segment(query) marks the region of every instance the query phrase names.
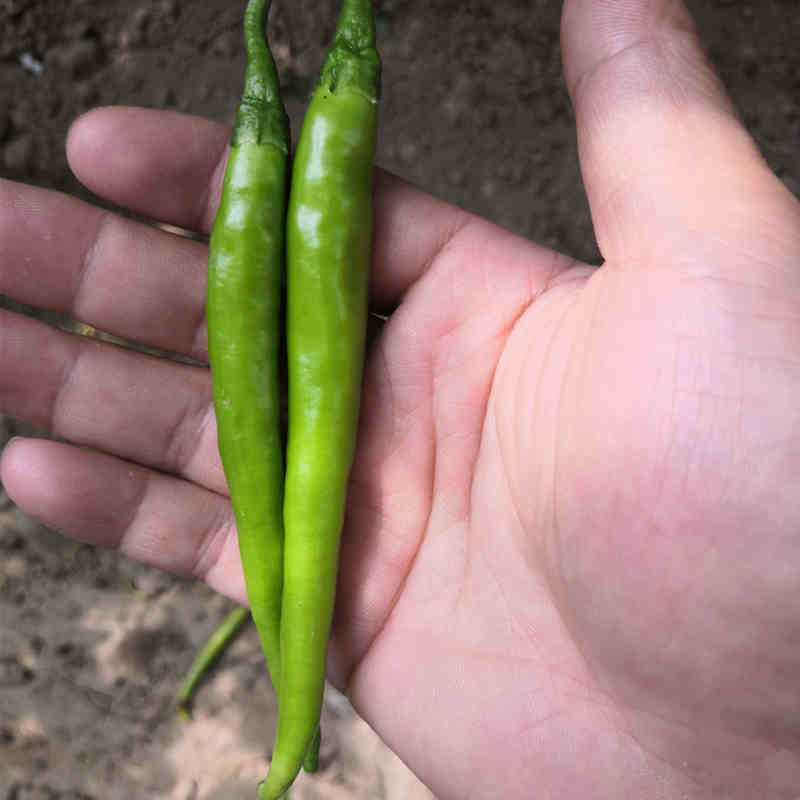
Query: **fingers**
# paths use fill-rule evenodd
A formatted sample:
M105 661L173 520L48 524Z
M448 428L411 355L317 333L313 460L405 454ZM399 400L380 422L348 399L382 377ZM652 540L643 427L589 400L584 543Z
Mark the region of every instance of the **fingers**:
M778 191L779 182L769 173L755 146L735 116L721 84L704 56L688 12L680 0L565 0L562 25L565 76L575 108L581 164L600 249L606 259L648 257L661 253L674 260L681 241L673 233L704 227L718 232L734 217L739 221L759 191Z
M0 182L0 292L20 301L68 314L115 335L203 360L206 356L204 317L205 268L207 253L205 246L102 211L64 195L9 182ZM118 113L91 113L71 132L68 150L79 173L83 162L94 164L88 171L96 189L123 187L111 199L143 213L185 223L199 195L208 192L208 158L197 158L217 145L217 155L225 146L226 128L177 114L118 109ZM140 112L148 119L154 114L163 121L160 128L166 148L152 147L153 159L148 159L147 135L155 134L155 127L135 124ZM125 163L130 156L143 162L134 169ZM139 149L127 150L125 138L130 137ZM171 137L179 129L180 140Z
M141 109L112 107L92 111L75 122L68 137L68 160L78 179L102 197L150 217L208 234L215 216L224 175L228 128L187 115ZM375 169L374 218L373 296L378 310L389 312L410 285L423 273L456 231L475 217L421 191L382 170ZM185 276L186 284L193 288L196 269L190 268ZM175 297L165 284L162 296ZM192 319L197 319L197 310L187 309Z
M69 196L0 179L0 292L21 302L67 314L123 338L205 360L207 343L204 319L205 266L208 252L203 244L170 234L98 209Z
M148 217L207 234L213 222L225 165L230 127L181 113L126 107L111 107L92 110L75 121L68 134L67 154L70 165L79 180L98 195Z
M0 292L16 300L65 313L118 336L203 360L207 357L204 309L207 250L203 244L165 233L57 193L0 180ZM128 108L108 108L89 113L75 124L69 136L70 160L79 178L110 200L175 223L207 230L216 212L224 165L219 159L224 140L220 126L183 115ZM375 219L372 292L375 309L389 314L409 289L468 226L485 241L502 239L501 232L477 218L439 200L382 171L376 170L374 199ZM549 265L554 255L530 244L530 257Z
M209 370L143 355L92 339L66 333L21 315L0 311L0 407L5 413L51 431L58 437L103 450L160 470L177 474L224 494L226 485L217 454L215 421L211 409Z
M212 587L241 603L247 603L230 506L224 497L186 482L100 453L50 441L14 439L0 456L0 478L9 495L21 509L34 515L45 524L79 541L115 549L135 559L178 574L205 579Z

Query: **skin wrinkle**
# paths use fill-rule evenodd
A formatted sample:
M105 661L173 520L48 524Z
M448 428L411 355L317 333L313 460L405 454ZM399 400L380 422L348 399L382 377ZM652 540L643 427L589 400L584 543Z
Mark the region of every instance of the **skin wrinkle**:
M438 411L441 407L441 393L437 388L440 383L435 368L432 362L430 366L431 380L431 399L433 426L433 433L434 451L438 452L442 443L457 436L462 439L471 441L478 438L476 433L465 434L459 433L451 433L443 435L437 422L440 415ZM432 496L447 496L447 492L438 490L441 480L441 473L434 465L433 478ZM452 525L469 522L468 521L467 509L469 505L469 500L467 496L463 515L452 521ZM473 411L473 407L465 403L465 408L468 416ZM479 444L475 449L476 455L471 459L473 467L479 448ZM448 531L451 525L441 532L442 536ZM435 360L433 348L431 362ZM453 404L444 404L451 408Z
M520 528L524 530L526 525L522 518L519 499L509 484L509 495L512 500L512 505L516 517L520 524ZM541 383L543 370L540 370L537 376L537 380L532 393L532 404L535 408L536 401ZM507 449L501 446L500 448L501 454L501 459L505 467L504 471L508 476L511 472L508 466L510 459L506 454ZM516 391L512 396L516 409L516 403L525 393ZM556 327L548 339L552 342L559 327L559 326ZM497 427L497 434L499 441L503 441L502 433ZM524 418L515 412L514 418L519 419ZM534 305L532 300L526 311Z
M617 261L607 261L607 250L617 251L621 256L619 260L620 265L625 259L625 254L631 251L625 226L619 224L620 214L614 210L623 205L622 201L615 202L619 199L630 195L630 186L634 185L642 176L618 176L613 186L599 199L596 192L590 203L591 212L593 219L603 219L605 231L605 237L598 236L598 247L604 260L602 267L608 270L618 269Z
M213 408L213 402L207 402L196 429L195 447L191 454L186 460L186 470L185 474L189 474L189 466L197 456L202 467L202 443L208 439L213 439L216 444L216 419ZM222 485L227 485L223 473L221 481Z
M554 277L555 267L553 267L543 288L537 295L523 306L521 311L509 327L513 328L524 313L528 311L533 305L536 299L544 294L548 289ZM561 318L562 321L554 328L549 339L553 341L574 304L570 304L566 308ZM494 580L500 594L504 599L506 609L510 608L502 588L503 584L498 578L495 572L489 568L489 572L494 576ZM538 728L545 724L550 719L564 714L567 712L554 712L545 718L538 721L534 727ZM515 516L521 527L525 528L521 522L519 506L516 502L512 502L512 506ZM503 438L497 426L497 416L495 413L495 427L497 436L501 442ZM506 465L507 463L507 457L505 454L505 449L501 447L501 458ZM590 688L583 680L578 683L585 689L589 690ZM509 612L508 617L511 624L514 625L514 615ZM509 498L513 496L506 478L506 485L509 491ZM581 657L584 664L586 663L585 658L581 652ZM508 469L504 469L504 473L508 476ZM578 279L583 280L585 276L581 275ZM518 397L520 393L516 393L512 396ZM541 372L537 383L541 381ZM473 480L475 474L473 470ZM578 652L580 653L579 647Z
M784 314L768 313L756 313L727 309L722 309L727 316L734 317L744 317L748 319L758 320L770 322L791 322L797 324L800 320L800 315L788 313ZM745 358L760 360L759 356L749 356L743 353L738 353L735 355ZM800 362L782 359L779 360L798 366ZM724 355L734 355L732 353Z
M517 324L538 299L548 291L555 279L577 264L576 259L569 259L564 266L559 266L559 262L562 258L559 253L554 253L550 263L549 271L545 280L538 291L534 289L534 276L530 270L527 274L527 294L507 324L498 332L494 338L501 339L503 343L498 352L502 353ZM489 423L487 411L490 405L494 391L495 380L502 358L497 358L487 384L490 388L482 409L482 424L478 442L485 443L486 427ZM470 472L471 476L470 486L468 491L467 520L472 519L472 502L474 494L474 486L477 472L476 467L482 449L479 444ZM515 516L522 527L518 504L514 500L506 478L506 482ZM498 427L495 421L495 433L501 441ZM505 456L501 454L501 460L506 463ZM505 452L501 446L501 453ZM504 474L509 475L507 469Z
M689 109L692 105L691 100L697 94L703 94L700 86L690 84L680 78L681 75L696 77L694 71L676 70L674 62L682 58L682 50L678 36L664 36L653 39L653 48L657 53L658 58L664 65L665 74L668 79L665 83L664 92L670 105L677 110Z
M205 312L203 312L202 321L195 326L195 332L191 338L191 357L196 359L199 365L207 368L209 367L208 354L208 333L207 322L205 316Z
M571 308L571 304L565 308L560 321L553 328L546 346L546 354L552 353L552 347L558 335ZM541 386L545 371L543 366L538 373L536 383L533 389L532 396L534 406L541 394ZM553 535L558 536L556 516L556 485L555 474L556 460L554 456L554 469L553 492L552 504L553 508ZM543 359L543 364L547 364L550 358L546 355ZM519 510L520 499L517 499L515 504ZM524 416L517 414L516 419L524 419ZM545 580L547 582L547 570L544 570ZM522 396L520 392L518 396Z
M429 274L443 258L447 251L470 225L479 220L466 213L455 217L453 225L444 234L441 242L434 246L428 258L424 260L418 274L420 278L410 284L408 288L402 293L400 303L406 297L407 293L418 285L421 278Z
M231 511L224 506L220 506L215 518L211 520L205 534L201 538L196 557L190 565L188 574L192 577L204 579L220 562L228 541L232 540L237 548L235 523Z
M654 8L652 3L647 6L649 12L647 25L642 25L640 20L635 20L639 34L634 40L605 55L594 62L574 79L570 78L567 82L567 87L575 106L580 105L580 97L584 84L619 56L651 43L656 50L667 52L668 48L663 45L682 36L689 38L692 51L697 45L696 29L690 15L686 13L682 3L671 0L665 0L659 8Z
M439 353L447 349L443 344L447 339L470 323L474 318L482 313L483 309L479 308L472 313L461 318L455 319L438 333L437 342L439 346L433 356L433 361L438 362L445 359L439 358ZM445 260L446 250L442 250L440 254L442 263L441 271L444 277L448 279L447 283L452 288L458 284L462 260L457 258L451 266ZM481 222L476 217L458 230L457 234L466 233L468 227L475 227ZM486 279L489 266L485 257L480 258L474 257L483 263L483 274L484 284L489 283ZM480 249L483 257L484 246L477 244L470 248L470 252ZM462 305L457 298L452 297L452 305L457 306ZM447 371L435 369L437 375L446 375ZM485 231L480 240L482 244L489 232ZM452 369L458 369L462 364L456 364ZM488 287L484 285L484 291L489 291Z
M456 588L450 608L450 615L454 617L458 608L462 605L463 599L469 595L468 580L471 570L471 566L473 559L473 545L472 537L463 535L463 529L469 527L469 519L457 519L451 524L442 529L439 536L444 537L452 536L459 538L458 558L460 565L459 575ZM469 647L465 650L473 655L476 651L475 647Z
M192 341L192 348L191 357L201 365L208 366L208 335L205 307L205 303L201 303L195 312L196 321L191 324L191 326L195 332L191 337L187 337ZM205 282L205 275L203 279Z
M70 358L63 368L61 378L57 381L58 387L55 392L49 415L49 427L56 432L67 427L58 423L61 418L68 419L66 412L62 415L61 411L66 402L70 390L78 381L81 360L88 352L88 344L82 347L80 342L69 337L65 342L70 349Z
M556 415L554 425L555 447L553 455L552 506L552 532L549 539L553 545L549 561L557 578L562 586L567 585L566 577L561 566L564 562L563 552L559 544L563 538L560 532L558 494L560 468L559 445L560 438L556 432L564 425L563 416L565 384L570 371L569 366L574 360L575 348L578 337L574 337L565 358L566 368L562 372L556 396ZM566 306L562 315L554 330L552 341L555 341L559 333L563 328L569 315L583 297L577 296ZM554 604L558 606L561 594L550 578L550 570L544 570L545 579L550 587ZM591 329L598 305L598 293L596 293L592 314L587 325ZM580 647L572 631L571 638L580 653ZM561 613L566 629L570 627ZM587 287L591 281L586 282Z
M699 257L696 250L687 258L673 258L672 265L680 267L687 280L708 281L739 287L775 291L775 285L763 280L772 277L783 280L788 276L794 277L796 273L794 262L790 254L784 259L777 258L764 245L766 222L759 219L757 250L751 245L746 247L744 241L730 241L728 236L706 232L699 228L691 227L686 230L686 237L695 242L702 242L704 249L710 250L712 245L720 249L729 249L736 253L736 259L728 264L711 267L705 259ZM745 262L751 272L749 280L743 279L740 265ZM756 276L753 266L757 266L761 269ZM781 287L781 291L785 291L785 287Z
M565 606L563 594L556 582L562 587L567 585L566 575L563 570L564 556L560 544L563 540L559 524L558 483L560 471L560 458L559 437L555 435L556 445L553 456L552 509L552 533L550 539L553 545L549 562L552 568L543 570L544 579L549 588L552 602L566 633L573 644L585 670L596 686L602 686L589 658L582 647L571 620L572 615L564 613L569 610L569 605ZM562 401L565 390L565 384L570 370L566 369L562 373L557 392L555 430L564 424L562 418L564 406ZM581 296L576 296L572 303L567 306L555 330L561 329L570 312L581 299ZM592 311L587 326L591 329L599 304L600 293L596 291ZM566 357L566 365L573 363L577 338L575 336Z
M137 497L131 504L131 512L127 524L122 523L119 537L113 546L121 552L133 552L135 548L128 548L128 541L131 533L137 531L137 523L144 504L148 491L150 482L153 478L147 470L142 470L137 472L138 482L141 487Z
M198 200L198 210L193 216L195 226L203 235L208 235L216 216L218 206L220 202L225 172L230 155L230 146L228 142L229 137L226 137L208 181L204 182L206 188L205 192Z
M0 196L0 209L9 208L16 212L21 212L23 216L27 216L26 211L35 215L37 208L31 208L29 204L24 202L24 195L22 190L22 186L9 179L0 178L0 189L2 193ZM14 214L4 214L2 215L4 223L6 218L13 218Z
M495 380L500 364L501 358L497 358L488 381L490 388L482 405L481 416L482 422L479 434L479 444L470 470L471 478L467 496L467 507L466 512L467 520L471 520L473 516L473 502L475 491L475 482L477 474L477 464L480 459L482 447L486 440L487 432L487 426L491 424L488 418L490 406L494 392ZM529 307L529 303L523 303L520 307L520 311L513 317L505 328L498 332L494 338L502 340L502 345L498 348L501 354L517 322ZM517 510L515 507L514 512L518 520ZM498 426L495 422L495 433ZM507 476L503 478L507 482Z
M450 376L452 372L459 375L465 364L471 364L470 354L462 356L460 360L456 361L447 354L449 350L448 341L471 323L472 319L468 318L455 321L437 336L437 347L431 358L431 370L434 376L434 381L438 383ZM443 366L438 365L442 362Z
M573 282L584 282L586 278L585 268L574 259L570 259L566 266L559 271L556 266L560 254L555 254L549 275L541 291L534 294L532 284L528 287L534 295L515 322L515 326L524 315L533 307L536 300L556 285L567 285ZM525 529L518 498L506 478L506 483L512 503L513 510L521 530ZM560 320L552 329L549 341L554 342L573 304L569 304L565 309ZM505 476L510 475L509 462L506 448L499 447ZM555 480L553 486L553 515L554 537L558 537L555 491ZM534 403L538 394L544 372L543 367L539 373L533 393ZM573 278L561 280L563 276L568 275L572 269L576 269L578 274ZM549 586L550 583L549 574L546 569L540 572ZM501 443L504 437L496 422L496 434ZM520 392L513 392L513 399L516 408L516 401L524 394ZM557 468L557 454L554 454L554 475ZM514 418L523 419L522 415L514 413ZM500 417L495 414L496 420ZM551 594L555 595L551 588ZM594 272L593 268L590 274Z
M493 568L491 560L484 556L482 559L486 567L487 571L492 577L497 596L501 597L505 610L504 615L509 627L513 629L519 629L523 626L518 626L515 622L515 618L511 610L511 604L509 603L502 579L497 573L497 571ZM467 567L471 561L469 545L468 544L467 555ZM476 550L477 548L477 537L475 537L476 541ZM470 538L468 536L468 543Z
M525 527L522 520L519 506L512 490L509 477L511 473L508 464L507 450L500 444L498 449L500 453L500 457L503 468L503 480L505 484L507 492L511 502L510 504L517 524L522 531ZM495 423L495 435L499 443L501 443L503 438L499 425L499 414L493 412ZM519 395L515 394L514 398L515 402Z
M710 272L699 273L686 273L686 281L702 284L709 283L713 286L717 284L724 284L736 288L743 289L762 290L766 292L773 292L776 288L760 282L748 281L733 277L716 275ZM790 316L793 319L800 319L800 314L796 313ZM768 266L767 261L763 264Z
M80 270L76 278L71 303L75 316L80 319L81 299L89 283L89 278L95 271L98 255L103 249L102 245L105 238L108 234L113 223L113 214L108 211L103 211L98 214L97 224L90 244L83 257Z
M588 103L581 100L581 93L587 91L584 87L599 75L604 68L612 64L620 57L639 48L648 44L649 39L646 35L638 38L614 52L603 57L594 63L573 81L569 81L567 87L569 93L573 100L573 107L581 106L588 109Z
M633 714L655 720L661 727L684 729L690 736L694 728L690 720L678 720L670 718L651 709L642 708L629 703L617 706L621 720L627 724L616 729L623 735L633 741L638 748L649 757L665 765L689 781L696 789L708 789L707 785L701 782L701 777L693 767L686 754L676 753L672 755L659 751L656 743L646 744L642 735L637 735L634 731L636 724L632 719ZM762 754L755 752L748 757L737 750L735 761L737 768L743 764L758 764L768 759L775 753L772 749ZM728 734L736 738L737 734Z
M674 424L671 424L676 415L679 382L678 378L680 366L679 342L682 337L677 337L675 346L672 353L671 371L672 375L670 385L673 389L670 394L670 400L669 413L663 415L662 425L659 429L659 450L662 455L659 463L654 466L654 470L662 476L667 474L668 453L674 440L675 435ZM660 488L655 500L660 502L664 484L663 477L658 483Z
M173 424L166 432L164 439L164 462L162 466L183 475L189 473L189 465L200 450L203 440L201 433L206 426L206 420L210 411L207 403L204 410L197 413L193 413L190 406L177 415ZM192 426L188 423L199 416L199 421ZM186 431L189 427L192 431Z
M752 361L761 364L774 364L789 368L793 371L800 367L800 362L785 357L777 356L749 355L750 354L733 351L722 354L733 356L737 359L743 361Z
M653 747L646 745L640 736L637 736L631 725L629 728L615 729L628 739L634 746L638 752L642 753L645 758L650 761L655 761L666 767L671 771L680 775L691 783L694 788L699 790L704 788L698 779L687 771L685 762L679 763L660 753ZM675 725L674 722L666 721L669 724ZM624 710L619 712L624 717ZM663 724L665 720L658 720Z
M389 406L390 417L392 421L392 429L388 438L392 439L396 438L399 425L397 414L394 410L395 404L394 398L397 391L392 380L391 371L385 345L385 336L377 337L374 349L375 355L370 357L368 361L370 372L373 367L373 358L377 360L379 369L379 376L375 380L376 385L388 387L388 392L372 392L386 397L385 404ZM404 416L402 421L416 414L421 406L414 406Z
M386 349L385 339L385 335L377 335L375 342L375 354L368 359L368 367L371 371L373 357L377 362L377 367L378 377L375 382L377 386L384 385L388 387L388 403L390 407L390 417L392 420L392 427L390 438L394 438L397 428L395 422L396 414L394 410L395 404L394 399L396 391L394 384L391 378L391 370L388 364L389 361ZM380 394L378 391L373 394Z

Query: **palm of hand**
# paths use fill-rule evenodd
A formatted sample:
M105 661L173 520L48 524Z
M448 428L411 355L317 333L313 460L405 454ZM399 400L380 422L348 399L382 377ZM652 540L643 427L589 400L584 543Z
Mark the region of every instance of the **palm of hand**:
M763 775L775 772L779 749L797 744L796 641L800 631L796 569L798 514L796 491L800 337L792 264L752 226L702 249L679 231L667 232L689 246L670 255L681 263L608 262L595 273L531 253L527 270L516 260L481 262L483 237L493 238L493 255L526 246L473 222L455 235L388 325L370 360L362 431L343 555L343 595L334 647L335 674L371 714L389 706L388 740L417 765L435 741L449 763L459 763L460 784L449 770L442 797L488 796L536 784L545 796L652 797L654 781L681 792L711 771L751 795ZM425 729L413 744L392 730L409 731L424 717ZM759 246L763 261L736 254ZM495 769L477 758L492 753ZM451 709L462 709L455 727Z

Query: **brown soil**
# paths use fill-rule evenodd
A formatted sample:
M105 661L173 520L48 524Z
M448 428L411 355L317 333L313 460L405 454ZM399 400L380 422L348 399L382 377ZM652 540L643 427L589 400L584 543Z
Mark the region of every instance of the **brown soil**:
M183 669L230 604L202 586L178 580L115 555L68 542L27 518L0 492L0 800L173 799L253 798L253 784L264 773L275 708L252 628L239 637L198 697L195 719L187 724L176 718L170 704ZM560 4L546 0L377 0L385 82L378 163L442 197L534 239L595 263L599 260L578 169L572 113L561 77L558 27ZM22 0L0 0L0 175L89 197L67 169L63 144L68 126L79 113L100 104L130 104L177 109L225 121L232 119L244 63L239 27L242 4L223 0L156 0L152 3ZM800 20L795 1L692 0L699 28L737 107L774 171L800 195ZM299 783L296 798L419 798L430 797L336 692L328 693L322 772ZM295 131L334 19L309 0L274 4L271 35ZM25 425L0 416L0 444Z

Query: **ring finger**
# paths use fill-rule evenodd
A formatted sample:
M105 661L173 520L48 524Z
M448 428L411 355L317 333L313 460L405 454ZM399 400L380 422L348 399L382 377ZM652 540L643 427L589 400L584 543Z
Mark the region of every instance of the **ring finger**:
M111 453L128 460L183 477L218 492L225 492L225 480L217 457L215 417L211 411L209 370L150 356L89 338L70 334L22 315L0 310L0 406L5 413L51 431L55 436Z

